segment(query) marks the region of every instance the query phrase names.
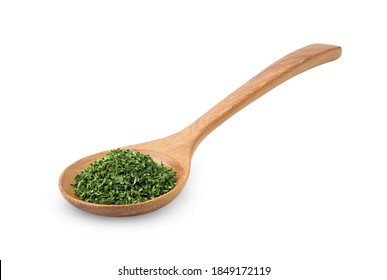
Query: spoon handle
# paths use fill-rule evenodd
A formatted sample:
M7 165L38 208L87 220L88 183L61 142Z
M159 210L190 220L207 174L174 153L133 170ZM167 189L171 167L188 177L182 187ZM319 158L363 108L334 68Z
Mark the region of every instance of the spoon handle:
M341 56L341 47L332 45L322 44L313 44L297 50L285 56L272 64L247 82L221 101L184 130L191 136L193 152L201 141L210 133L221 124L233 115L272 89L291 78L299 74L316 66L335 60Z

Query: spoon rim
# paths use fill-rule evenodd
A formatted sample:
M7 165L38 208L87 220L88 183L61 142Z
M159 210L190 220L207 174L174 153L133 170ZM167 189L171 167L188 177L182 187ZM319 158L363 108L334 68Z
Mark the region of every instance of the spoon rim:
M137 152L151 156L154 161L165 166L172 168L176 173L176 184L171 190L166 193L149 200L137 203L129 204L99 204L85 201L78 197L74 193L74 188L72 184L76 175L89 166L94 161L106 155L110 150L100 152L87 156L76 161L71 164L64 169L59 178L59 188L62 195L69 203L76 207L90 213L105 216L133 216L143 214L154 211L168 204L175 199L184 187L189 175L189 168L185 168L179 161L166 154L152 150L148 150L129 146L119 148L121 149L130 149Z

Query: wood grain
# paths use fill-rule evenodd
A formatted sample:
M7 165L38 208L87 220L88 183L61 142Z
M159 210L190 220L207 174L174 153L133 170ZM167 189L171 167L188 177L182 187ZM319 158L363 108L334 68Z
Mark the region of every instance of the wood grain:
M313 44L295 51L278 60L251 79L213 107L197 120L179 132L164 138L140 144L127 146L122 148L135 150L149 155L158 162L162 162L171 167L176 171L177 184L173 190L152 200L136 204L126 205L101 205L85 202L76 197L71 183L76 175L93 161L104 156L106 151L86 157L77 161L65 169L59 178L59 188L65 199L73 205L85 211L95 214L109 216L132 216L147 213L161 208L176 198L185 185L189 175L192 156L197 147L204 138L225 121L233 115L275 87L295 76L314 67L334 60L340 57L342 49L338 46L323 44Z
M204 138L225 121L239 111L272 89L293 77L316 66L332 61L340 57L341 53L341 48L337 46L322 44L313 44L291 53L275 62L241 86L213 107L202 116L190 125L178 133L165 138L150 142L145 144L143 148L160 151L174 157L185 166L189 165L190 158L197 147Z

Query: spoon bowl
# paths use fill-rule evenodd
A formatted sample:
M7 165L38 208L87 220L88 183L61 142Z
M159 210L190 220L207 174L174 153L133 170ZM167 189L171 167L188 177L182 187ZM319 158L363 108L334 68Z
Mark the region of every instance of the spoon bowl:
M76 175L89 166L94 161L103 157L109 151L106 151L91 155L81 159L75 162L65 169L60 177L59 184L62 195L67 201L76 207L87 212L99 215L108 216L132 216L150 212L158 209L172 201L180 192L183 188L188 178L189 170L179 162L167 155L156 151L140 149L135 146L123 147L145 154L150 155L155 162L162 163L166 166L172 168L176 173L176 184L171 191L154 199L139 203L124 205L112 205L96 204L88 202L82 200L74 194L74 189L72 184Z
M314 67L335 60L341 56L341 48L337 46L324 44L313 44L290 53L272 64L221 101L193 123L177 133L160 139L135 145L122 147L122 149L131 149L138 152L149 155L157 162L172 168L176 173L176 185L172 190L154 199L139 203L124 205L105 205L86 202L75 196L72 184L76 175L86 168L94 161L103 157L108 151L97 153L78 160L66 168L62 173L59 179L59 188L64 198L71 204L80 209L94 214L108 216L133 216L148 213L163 207L176 198L187 182L190 171L191 159L197 147L204 138L227 119L278 85L295 76Z

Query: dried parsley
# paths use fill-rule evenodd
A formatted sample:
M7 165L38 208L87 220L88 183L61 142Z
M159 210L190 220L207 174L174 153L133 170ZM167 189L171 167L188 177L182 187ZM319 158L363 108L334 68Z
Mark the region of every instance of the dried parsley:
M133 204L149 200L157 197L170 191L176 185L175 173L172 169L157 163L149 156L132 150L120 149L116 149L109 152L102 158L91 163L91 165L76 176L73 183L75 195L85 201L98 204Z

